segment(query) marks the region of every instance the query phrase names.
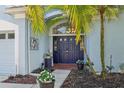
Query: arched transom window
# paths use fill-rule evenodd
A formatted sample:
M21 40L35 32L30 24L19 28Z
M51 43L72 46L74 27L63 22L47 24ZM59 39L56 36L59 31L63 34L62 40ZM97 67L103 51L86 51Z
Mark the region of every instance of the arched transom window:
M76 31L75 31L73 27L69 26L68 23L62 23L64 24L60 24L53 28L53 34L75 34Z

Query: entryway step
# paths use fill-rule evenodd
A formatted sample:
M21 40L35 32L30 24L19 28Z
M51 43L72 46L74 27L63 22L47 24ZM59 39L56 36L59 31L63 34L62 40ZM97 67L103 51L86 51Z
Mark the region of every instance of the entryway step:
M77 69L77 68L76 64L54 64L54 67L52 68L56 69L69 70L73 69Z

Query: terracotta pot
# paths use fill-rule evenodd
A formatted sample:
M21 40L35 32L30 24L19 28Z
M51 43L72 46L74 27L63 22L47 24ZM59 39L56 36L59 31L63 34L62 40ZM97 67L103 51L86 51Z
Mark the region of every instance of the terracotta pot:
M52 81L42 82L38 80L40 88L54 88L54 85L55 81Z

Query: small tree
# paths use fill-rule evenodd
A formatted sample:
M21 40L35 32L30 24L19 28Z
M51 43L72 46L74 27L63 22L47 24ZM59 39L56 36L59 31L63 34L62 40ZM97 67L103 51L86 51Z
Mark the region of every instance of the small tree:
M101 29L100 34L100 54L101 62L102 70L101 74L104 80L106 76L106 67L104 57L104 50L105 52L104 47L104 37L105 39L104 34L104 24L105 20L108 20L109 21L116 17L117 17L118 12L118 8L114 6L110 6L100 5L102 6L98 6L98 11L100 18Z

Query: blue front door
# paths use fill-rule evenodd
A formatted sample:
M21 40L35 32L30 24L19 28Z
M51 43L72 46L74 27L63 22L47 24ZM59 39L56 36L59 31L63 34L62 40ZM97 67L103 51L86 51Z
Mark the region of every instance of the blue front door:
M81 59L79 60L83 60L84 59L83 52L83 51L80 47L80 42L77 46L75 40L75 36L58 36L60 37L55 36L54 38L53 36L53 59L54 63L64 63L69 64L70 63L74 63L78 60Z

